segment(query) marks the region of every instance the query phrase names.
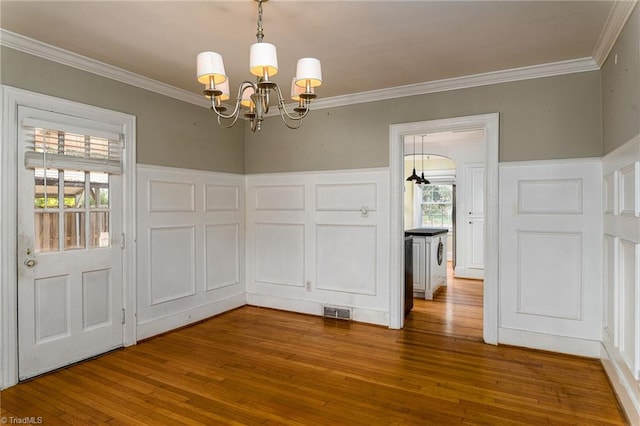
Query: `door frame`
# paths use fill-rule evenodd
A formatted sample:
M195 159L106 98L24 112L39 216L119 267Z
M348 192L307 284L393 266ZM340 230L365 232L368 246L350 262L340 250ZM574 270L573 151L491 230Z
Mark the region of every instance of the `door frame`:
M431 133L447 131L461 131L483 129L485 133L485 242L485 267L483 313L483 338L486 343L498 344L498 311L499 305L498 290L499 228L498 224L499 212L498 181L499 139L499 113L478 115L391 125L389 132L391 202L390 207L390 258L389 328L400 329L404 324L403 306L404 253L402 249L404 237L403 213L404 171L403 163L404 155L403 137L407 135L418 133Z
M18 175L17 140L19 124L17 120L18 106L25 106L72 115L92 120L111 123L120 126L124 135L125 147L123 158L122 188L123 196L122 227L124 235L123 262L123 306L125 310L125 323L123 327L123 346L129 346L136 343L135 311L136 307L136 250L135 246L136 236L135 216L136 198L136 116L108 110L63 99L2 85L0 87L2 102L0 109L2 120L2 144L0 148L0 215L1 219L0 234L0 333L0 388L4 389L18 383L18 324L17 307L18 299L17 282L17 215Z

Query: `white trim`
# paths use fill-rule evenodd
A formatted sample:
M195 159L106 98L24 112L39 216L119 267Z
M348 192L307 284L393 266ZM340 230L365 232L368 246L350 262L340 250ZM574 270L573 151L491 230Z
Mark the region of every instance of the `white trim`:
M572 60L490 72L472 75L413 84L345 95L315 100L312 105L312 110L336 107L425 94L510 82L599 70L598 66L592 58L581 58Z
M499 210L498 181L499 113L482 115L391 125L389 141L390 157L390 211L390 265L389 324L390 328L402 328L404 319L402 294L404 274L402 242L404 237L403 214L404 169L403 136L408 134L444 131L455 131L481 129L485 131L486 154L485 161L485 268L483 334L485 343L497 344L498 338L498 219Z
M17 332L17 255L15 246L17 226L17 212L15 208L17 197L17 148L16 144L18 128L17 113L18 105L56 111L89 119L120 125L127 143L123 155L124 172L122 176L123 182L123 231L125 235L125 247L123 251L123 306L126 310L126 323L123 329L123 345L128 346L136 343L135 311L136 307L136 246L135 212L136 202L136 120L134 116L35 93L7 86L0 86L2 97L2 114L3 142L0 151L0 213L2 218L0 232L0 300L0 330L2 334L0 338L0 387L5 388L18 383Z
M173 312L139 323L137 327L137 331L139 339L146 339L168 331L174 330L180 327L200 321L246 305L246 293L242 292L228 297L198 306L192 306L188 308L177 312Z
M638 0L616 0L613 5L604 27L595 46L592 56L599 67L603 65L611 51L633 10Z
M536 349L593 358L599 358L601 353L601 342L596 340L591 340L572 337L548 334L523 330L519 330L502 327L499 330L499 338L500 344L504 344L527 348Z
M582 158L555 159L541 160L510 161L508 162L499 162L499 168L508 167L538 166L548 166L568 164L601 164L603 158L599 157L584 157Z
M78 54L73 52L50 45L4 29L0 28L0 45L45 59L127 84L202 107L210 108L210 104L204 96L125 70Z
M600 66L591 58L581 58L550 63L490 72L479 74L407 85L320 99L313 102L313 109L322 109L404 97L509 82L568 74L598 70ZM210 104L202 95L187 91L99 61L5 30L0 28L0 45L95 74L199 106L210 108ZM268 116L279 115L279 111L272 111Z
M311 315L322 316L323 306L338 306L334 304L329 304L322 302L292 298L288 298L254 293L247 293L247 305L283 310ZM352 311L352 320L360 322L384 326L388 325L389 321L387 312L377 310L373 309L354 306L344 306Z
M242 177L249 176L242 173L223 172L217 171L200 170L168 166L156 165L140 163L137 163L137 168L139 169L161 172L183 173L191 176L194 172L207 174L208 176L217 177Z

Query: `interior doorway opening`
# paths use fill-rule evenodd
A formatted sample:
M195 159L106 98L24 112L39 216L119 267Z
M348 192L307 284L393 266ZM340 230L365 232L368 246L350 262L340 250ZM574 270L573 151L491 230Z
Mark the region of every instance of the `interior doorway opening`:
M483 136L483 150L484 170L481 181L483 190L482 202L484 217L482 224L482 252L487 256L483 259L485 284L483 288L483 340L488 343L496 344L498 339L498 259L497 255L498 241L498 169L499 114L486 114L481 115L394 125L390 126L391 207L391 232L390 299L390 328L402 328L404 324L404 231L405 227L404 220L404 159L405 154L404 139L408 135L438 133L455 133L469 131L480 131ZM429 152L435 152L429 147Z
M412 311L406 310L405 327L416 331L469 339L482 339L482 262L482 250L473 249L482 246L483 233L473 232L473 218L481 214L483 209L477 206L482 201L484 185L476 183L484 167L484 130L467 130L457 132L449 131L416 135L407 135L403 137L404 159L404 221L405 237L412 239L411 263L413 287ZM420 230L439 230L446 231L435 239L445 243L444 265L437 263L438 258L426 252L422 248L433 248L430 242L433 238L419 236ZM475 269L469 281L469 262L475 258ZM456 269L456 258L462 259L461 265ZM412 178L415 169L420 179ZM474 216L470 215L470 210L477 210ZM458 232L458 224L463 232ZM405 293L410 286L405 286Z

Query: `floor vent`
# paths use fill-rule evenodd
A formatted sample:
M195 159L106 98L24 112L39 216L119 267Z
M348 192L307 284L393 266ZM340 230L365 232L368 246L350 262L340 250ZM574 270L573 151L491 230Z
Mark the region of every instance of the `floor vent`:
M323 316L329 318L339 319L346 320L351 320L351 310L347 308L342 308L327 306L323 306Z

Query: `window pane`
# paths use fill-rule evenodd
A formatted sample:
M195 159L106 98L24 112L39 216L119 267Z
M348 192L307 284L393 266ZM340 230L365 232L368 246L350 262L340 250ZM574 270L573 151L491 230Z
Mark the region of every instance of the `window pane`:
M90 207L109 208L109 176L107 173L91 172L90 175Z
M58 170L47 169L46 171L42 168L36 168L34 171L35 184L34 205L36 209L51 208L58 208L59 179L59 174Z
M422 226L433 227L443 227L452 228L452 198L453 194L452 185L445 185L431 184L423 187L422 192L422 207L421 216Z
M67 208L81 208L85 206L85 171L64 170L64 206Z
M64 214L64 246L65 250L83 248L85 248L85 212L68 212Z
M35 225L34 229L35 233L35 253L58 251L58 247L59 243L58 238L58 213L45 213L35 213Z
M90 212L90 248L102 247L106 247L110 246L109 221L109 212Z

